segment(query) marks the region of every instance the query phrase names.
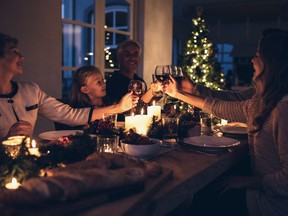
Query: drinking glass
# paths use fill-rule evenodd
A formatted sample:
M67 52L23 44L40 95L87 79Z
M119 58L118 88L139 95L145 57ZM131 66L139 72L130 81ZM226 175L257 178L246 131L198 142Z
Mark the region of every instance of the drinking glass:
M175 80L176 80L179 85L181 85L181 81L183 77L182 67L181 69L181 67L172 65L171 68L171 74Z
M2 144L4 148L5 153L10 157L13 159L16 159L18 156L20 152L22 140L21 142L17 142L16 140L9 139L11 140L4 140L2 143Z
M172 74L172 69L170 65L157 65L155 69L155 73L154 73L157 80L163 84L167 84L170 78L169 77L170 74Z
M163 97L163 93L161 89L160 91L154 91L152 92L154 97L158 99L156 100L158 100ZM154 84L157 80L155 74L152 74L152 79Z
M178 139L178 135L179 119L178 117L166 117L166 116L162 118L163 132L163 146L167 147L168 146L175 147L175 146L177 143Z
M98 135L97 138L97 151L100 152L113 153L117 153L117 149L119 144L119 136L115 135Z
M128 86L128 90L129 92L132 91L132 94L140 98L145 92L146 88L146 86L144 82L139 80L131 80ZM131 110L134 114L136 112L136 108L134 108Z
M131 80L128 86L128 91L132 91L133 93L133 95L140 97L144 94L146 89L145 88L145 83L143 81L137 80Z
M163 84L168 84L168 83L170 79L169 75L172 74L172 70L171 65L157 65L155 69L155 73L154 73L157 80ZM166 94L163 94L163 99L162 97L163 103L164 105L166 102Z

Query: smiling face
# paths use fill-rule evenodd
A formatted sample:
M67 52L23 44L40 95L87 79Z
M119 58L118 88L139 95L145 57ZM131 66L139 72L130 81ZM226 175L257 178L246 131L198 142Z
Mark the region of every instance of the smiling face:
M106 82L103 78L102 74L97 72L93 73L89 76L86 79L86 83L85 85L81 87L81 91L85 94L87 94L91 101L95 100L93 99L104 98L102 97L106 96Z
M5 73L8 73L14 76L23 73L23 55L20 54L19 49L16 44L12 43L7 43L5 46L4 51L4 55L1 59L0 57L0 70Z
M252 58L252 61L254 70L253 77L253 81L256 81L257 77L261 74L264 68L264 64L258 51L257 50L255 57Z
M133 44L127 44L126 46L122 47L118 54L118 59L120 66L120 70L133 72L133 74L136 70L139 64L141 52L140 48L136 46Z

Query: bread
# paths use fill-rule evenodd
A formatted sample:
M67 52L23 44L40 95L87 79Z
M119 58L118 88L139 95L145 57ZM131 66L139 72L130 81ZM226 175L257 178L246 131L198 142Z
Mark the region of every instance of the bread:
M150 176L157 176L161 174L162 170L161 166L157 163L152 161L143 160L120 154L102 153L95 152L86 158L86 160L91 161L102 161L109 160L111 164L111 168L115 169L116 168L120 168L127 167L125 168L134 167L138 167L146 169L146 170Z
M156 176L160 174L162 170L158 164L154 162L137 159L125 155L105 153L94 153L87 158L86 160L54 169L48 170L45 177L31 178L24 182L19 189L11 191L7 190L0 193L0 203L23 203L33 205L40 203L44 203L48 201L59 201L72 200L84 194L127 186L144 183L148 176Z
M144 183L148 175L144 168L124 168L112 170L103 170L95 168L90 169L79 170L74 170L74 173L69 170L54 173L53 176L37 178L32 178L23 183L22 187L16 190L11 191L7 190L3 193L0 193L0 199L1 203L9 203L13 204L18 203L23 203L33 205L40 202L44 203L48 201L60 201L73 200L81 195L97 191L101 191L135 184Z
M102 157L98 157L98 158L92 161L90 160L85 160L77 162L78 163L69 164L63 167L60 167L49 170L46 171L46 175L49 176L53 176L53 173L60 172L67 169L72 170L78 170L94 168L105 169L110 169L112 166L112 162Z

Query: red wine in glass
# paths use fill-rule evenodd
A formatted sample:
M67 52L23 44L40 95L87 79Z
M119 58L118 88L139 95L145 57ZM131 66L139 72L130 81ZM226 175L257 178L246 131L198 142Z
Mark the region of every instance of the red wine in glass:
M164 83L168 82L170 78L169 79L169 74L163 74L161 75L155 75L156 78L159 82Z
M146 86L144 82L139 80L131 80L128 86L128 91L131 92L132 90L132 94L140 98L145 92L146 90ZM136 112L136 108L132 108L131 112L134 113Z
M132 91L132 94L136 96L141 97L145 92L145 83L143 81L137 80L131 80L128 87L128 91Z
M157 67L156 65L155 72L155 76L158 81L164 84L168 83L168 82L170 79L169 75L171 74L171 66L169 65L158 65Z

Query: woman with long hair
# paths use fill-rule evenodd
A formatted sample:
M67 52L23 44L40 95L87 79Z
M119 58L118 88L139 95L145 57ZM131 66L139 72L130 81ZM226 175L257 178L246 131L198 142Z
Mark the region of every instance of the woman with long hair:
M246 205L249 215L288 216L288 116L287 114L288 106L288 34L286 31L278 29L270 29L263 32L263 36L259 42L256 55L252 60L254 69L253 80L255 88L255 93L251 99L235 102L229 101L225 101L209 97L202 97L187 93L178 89L176 81L171 77L171 81L168 85L164 87L165 92L171 96L184 101L224 119L231 121L238 121L247 123L248 129L248 141L250 153L251 166L253 174L248 177L231 177L227 178L221 182L222 192L232 191L230 189L244 190L246 193ZM226 204L226 211L228 208L228 215L237 215L237 210L230 211L228 202ZM235 202L232 197L230 201Z

